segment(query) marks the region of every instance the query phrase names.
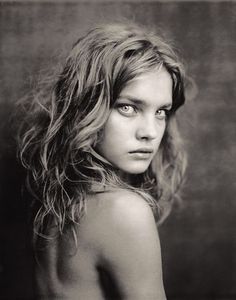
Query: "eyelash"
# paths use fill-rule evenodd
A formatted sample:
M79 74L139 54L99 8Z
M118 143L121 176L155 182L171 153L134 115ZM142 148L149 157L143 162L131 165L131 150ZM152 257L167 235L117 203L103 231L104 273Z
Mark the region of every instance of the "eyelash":
M130 107L135 111L133 112L137 112L138 109L137 108L135 105L127 104L117 104L117 108L119 111L120 112L123 114L127 115L131 115L133 113L127 113L129 112L122 111L122 108L126 107Z
M125 104L119 103L121 104L117 104L117 108L120 113L126 116L132 116L134 111L136 113L138 110L138 109L135 105L129 104ZM165 115L163 116L157 116L157 118L163 120L161 119L166 119L170 114L170 110L166 109L162 108L164 109L161 109L157 110L157 113L161 111L164 111ZM135 110L131 113L128 112L122 111L122 107L123 109L125 107L129 107L134 108L132 109Z
M165 117L165 119L169 116L170 112L170 110L164 109L160 109L156 112L163 111L164 111L165 115L160 117L164 119Z

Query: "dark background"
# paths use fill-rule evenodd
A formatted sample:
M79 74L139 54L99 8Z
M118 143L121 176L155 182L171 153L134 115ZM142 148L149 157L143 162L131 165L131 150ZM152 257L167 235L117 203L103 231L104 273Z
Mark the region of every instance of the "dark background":
M19 197L22 174L15 162L15 153L12 128L8 124L9 116L13 109L13 105L29 88L35 77L42 69L51 68L55 65L83 31L99 22L129 19L164 30L168 39L173 40L181 52L187 66L187 71L195 83L194 89L188 92L188 102L179 114L179 118L189 154L189 163L182 207L175 207L172 214L160 228L160 234L162 246L164 281L168 299L186 299L190 300L217 299L225 300L236 299L236 226L235 176L236 130L235 125L236 113L235 96L236 62L236 2L140 2L134 1L92 2L92 1L68 3L64 1L45 3L39 1L10 3L10 1L0 2L0 171L0 299L30 299L33 289L32 281L31 256L29 245L25 242L27 235L25 209Z

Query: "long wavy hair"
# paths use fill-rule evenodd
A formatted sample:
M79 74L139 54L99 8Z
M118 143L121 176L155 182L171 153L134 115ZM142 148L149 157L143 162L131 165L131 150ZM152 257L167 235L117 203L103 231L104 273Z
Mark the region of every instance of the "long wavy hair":
M169 213L172 203L178 196L179 189L182 182L186 164L186 160L177 126L175 114L178 108L185 103L184 88L184 68L172 47L159 36L136 25L110 24L95 28L88 32L76 42L67 58L63 70L48 83L39 84L37 89L28 95L23 102L26 112L24 119L19 131L18 140L20 161L27 170L27 187L31 194L32 202L33 227L35 233L47 237L47 229L50 224L56 227L58 233L62 233L67 225L74 227L78 223L85 212L87 195L96 192L95 186L104 188L115 187L129 189L143 196L152 208L159 222ZM173 81L173 106L166 120L166 129L159 149L151 165L144 174L136 175L132 183L123 182L115 168L104 158L100 156L95 150L112 107L123 88L134 78L144 73L163 66L169 73Z

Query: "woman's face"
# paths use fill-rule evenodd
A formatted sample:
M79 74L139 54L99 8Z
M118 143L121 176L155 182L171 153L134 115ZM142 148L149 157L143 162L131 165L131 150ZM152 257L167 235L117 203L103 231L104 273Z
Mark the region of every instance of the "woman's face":
M154 70L143 74L130 81L122 91L111 110L111 112L103 130L102 139L97 146L98 152L105 158L122 172L130 174L139 174L145 172L149 166L153 158L157 152L163 136L166 126L166 116L172 105L172 80L170 75L163 66L160 70Z

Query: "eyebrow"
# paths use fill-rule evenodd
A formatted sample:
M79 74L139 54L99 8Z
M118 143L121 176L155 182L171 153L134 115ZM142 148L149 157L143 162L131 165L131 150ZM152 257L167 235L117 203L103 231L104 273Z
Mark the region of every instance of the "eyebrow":
M125 99L137 105L142 105L146 106L146 102L144 100L137 98L127 95L120 95L117 100ZM163 105L160 105L160 109L161 108L171 109L172 107L172 102L171 102L167 101L169 102L163 103Z

